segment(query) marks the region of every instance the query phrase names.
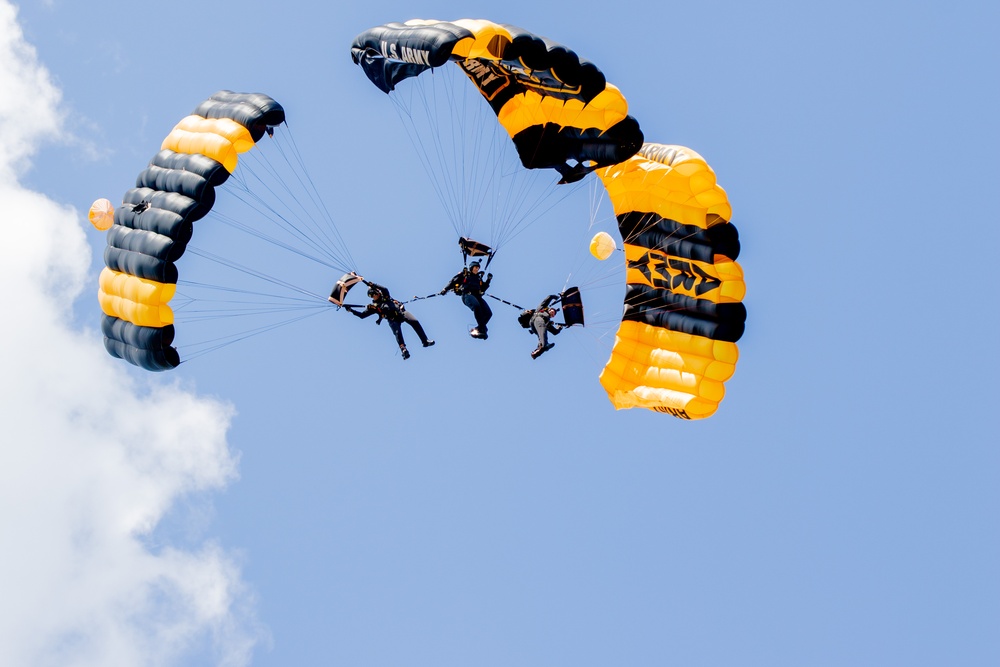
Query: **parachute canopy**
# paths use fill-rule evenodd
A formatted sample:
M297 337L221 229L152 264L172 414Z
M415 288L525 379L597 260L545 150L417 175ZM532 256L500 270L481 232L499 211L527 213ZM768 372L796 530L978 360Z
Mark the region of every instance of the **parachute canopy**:
M521 163L528 169L555 168L563 177L563 182L577 181L596 168L621 162L636 152L642 144L642 134L636 120L627 114L627 100L594 64L580 58L573 50L517 27L485 20L463 19L452 22L414 19L403 23L391 23L369 29L356 37L352 45L352 57L376 87L389 94L402 81L454 61L486 100L516 146Z
M200 104L193 113L180 121L163 141L160 150L136 179L136 186L125 193L108 232L98 296L103 313L102 324L105 346L109 353L150 371L170 370L181 363L174 342L173 312L168 303L175 294L178 277L176 262L183 255L195 229L193 223L208 214L215 202L215 188L223 184L236 168L239 154L249 151L262 136L285 119L283 107L266 95L220 91Z
M590 243L590 251L593 256L599 260L603 261L609 258L617 248L616 244L613 238L606 232L601 231L594 235Z
M114 219L114 206L111 201L105 198L100 198L93 202L88 215L90 221L93 226L100 231L107 231L113 225Z
M698 153L680 146L645 144L638 154L624 162L598 172L611 198L624 244L627 265L625 310L611 356L600 378L615 408L645 407L684 419L699 419L713 415L724 395L724 382L732 376L738 356L736 343L744 332L746 311L742 301L745 291L742 267L736 262L740 248L736 227L729 223L732 211L726 194L716 182L715 173Z

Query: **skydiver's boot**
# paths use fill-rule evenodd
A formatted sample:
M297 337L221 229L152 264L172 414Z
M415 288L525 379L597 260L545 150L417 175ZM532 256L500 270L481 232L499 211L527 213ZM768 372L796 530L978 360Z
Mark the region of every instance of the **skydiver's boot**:
M553 343L549 343L543 347L540 346L531 352L531 357L534 359L538 358L539 356L550 349L556 345Z
M432 346L435 344L435 341L431 339L426 339L422 344L424 348Z
M406 360L410 358L410 354L407 349L405 345L401 345L400 348L403 360Z

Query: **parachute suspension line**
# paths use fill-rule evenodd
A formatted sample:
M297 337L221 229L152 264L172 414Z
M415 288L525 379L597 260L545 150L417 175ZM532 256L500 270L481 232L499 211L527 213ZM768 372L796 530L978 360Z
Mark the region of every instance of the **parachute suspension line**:
M185 352L182 364L232 344L260 334L298 322L329 310L325 308L316 311L260 327L246 332L204 341L197 343L185 344L182 348ZM187 352L193 348L197 351ZM218 343L213 345L210 343Z
M496 253L496 250L492 250L492 251L488 253L486 262L483 268L484 273L488 269Z
M551 199L551 191L540 194L522 216L520 220L506 234L504 242L508 241L518 236L533 223L539 220L574 194L580 186L576 182L572 187L558 186L560 188L566 188L556 199L546 202L547 199Z
M619 264L602 263L597 267L592 267L589 271L583 269L588 264L592 264L594 260L588 261L584 257L571 272L570 271L563 286L563 291L572 283L581 288L592 288L617 287L621 285L622 279L620 273L623 267ZM584 274L578 278L577 274Z
M405 100L402 88L406 88L409 86L401 86L389 96L395 107L406 132L416 150L417 155L436 195L441 203L450 222L454 229L460 230L457 214L450 205L454 200L446 195L445 188L447 181L439 174L430 161L431 151L427 146L421 133L417 128L411 106Z
M475 175L469 171L469 166L466 161L468 134L471 128L466 128L465 101L466 95L460 93L454 82L453 71L449 67L447 76L452 80L452 95L443 90L443 101L447 107L448 115L444 120L450 140L445 147L443 141L437 144L450 149L451 155L441 162L452 165L453 175L451 182L456 204L460 231L460 235L466 235L470 230L470 212L468 207L469 179ZM434 95L435 106L439 103L437 87L435 84ZM442 78L443 87L450 85Z
M235 313L258 312L262 313L277 310L301 309L318 307L316 300L260 292L252 290L221 286L193 281L179 280L178 286L204 290L271 299L274 301L264 301L258 298L252 300L196 297L185 293L179 293L175 298L174 311L186 314L208 312L220 317ZM210 311L197 310L193 308L193 304L213 304Z
M333 245L341 250L349 261L348 266L352 267L356 266L348 247L335 223L324 199L320 196L319 191L311 177L311 173L307 168L290 129L288 135L288 151L285 150L284 142L277 141L276 145L283 158L297 176L317 210L321 211L328 226L318 228ZM295 166L289 157L289 152L295 158ZM326 229L331 230L335 238L330 236ZM304 184L308 182L308 187ZM286 128L288 124L286 119Z
M592 231L593 227L598 224L600 217L598 214L604 202L607 201L605 188L599 178L590 179L589 191L590 209L590 222L588 227L588 231ZM608 223L613 225L617 230L617 219L612 210L610 218L606 219Z
M464 156L471 157L471 164L465 173L469 174L470 191L467 215L470 228L482 217L484 208L488 208L491 244L498 250L504 241L497 229L498 202L508 203L509 198L502 196L504 180L504 150L510 142L505 132L493 116L487 105L477 93L473 100L470 93L462 96L463 116L469 120L463 125L472 126L464 136L466 142L472 141L471 148L463 151Z
M260 188L265 189L275 194L273 190L248 165L243 165L248 167L247 171L239 175L239 169L232 180L239 186L228 189L232 194L250 208L261 212L270 211L269 219L288 233L291 237L296 238L314 251L331 258L338 268L342 267L344 260L338 256L336 252L324 246L313 237L305 233L288 218L263 199L260 194L248 185L244 177L247 173L260 183ZM284 206L291 212L290 206Z
M296 199L282 177L274 168L271 163L258 154L250 153L240 165L246 169L234 174L235 179L246 198L241 197L245 204L258 209L270 211L274 221L314 249L325 254L335 254L330 251L322 248L318 240L304 233L297 227L282 213L276 210L274 206L264 200L259 192L266 191L273 195L289 213L294 213L289 204L269 185L272 180L282 185L284 192L293 200ZM261 178L250 162L251 159L255 160L259 167L269 175L268 179ZM251 188L248 182L247 175L254 178L258 186ZM250 203L250 199L256 203L256 207Z
M327 297L297 286L264 273L250 268L219 256L189 245L188 252L219 264L273 284L277 285L320 301L325 301Z
M428 76L418 77L407 87L410 92L408 100L401 96L396 101L413 143L417 149L428 175L456 233L460 236L469 236L475 220L466 206L469 176L465 173L465 155L475 138L470 136L469 123L459 115L456 97L466 91L459 85L457 65L455 70L445 67L431 70ZM426 123L426 129L419 126L420 122Z
M476 228L495 177L495 165L490 159L494 143L486 140L486 128L496 124L488 118L488 106L484 104L475 88L468 85L467 77L458 64L454 62L454 67L445 67L441 77L444 99L448 106L447 128L451 138L450 147L452 155L448 162L451 166L459 217L457 231L460 236L474 236Z
M289 251L299 256L335 270L338 270L342 268L340 264L336 264L324 258L313 255L299 249L272 236L266 234L227 215L213 211L211 214L221 222L271 244Z
M280 300L282 302L296 302L312 306L316 304L312 298L295 297L283 295L272 294L253 290L222 286L218 285L187 280L179 280L177 284L180 286L188 286L209 289L221 292L227 292L237 294L241 294L271 298ZM254 303L262 303L255 300Z
M280 132L272 138L273 143L267 146L259 144L257 150L246 153L240 163L246 170L237 169L236 176L246 205L261 211L268 211L273 215L272 219L289 233L314 250L330 258L340 268L353 265L353 259L339 232L308 174L300 155L295 161L289 158L288 152L299 154L292 135ZM287 168L278 169L269 156L269 146L274 146ZM284 211L279 211L260 195L264 192L270 193ZM286 174L292 174L298 186L294 190L285 178ZM271 184L278 183L286 196L281 196ZM248 177L252 177L256 183L252 188L248 183ZM313 212L308 211L305 203L313 203ZM266 173L269 178L262 178L260 172ZM331 228L338 238L329 235ZM298 224L294 223L289 217L294 217Z
M497 250L575 193L578 184L555 186L549 170L530 170L523 167L512 140L476 87L470 84L465 73L457 63L450 63L423 73L404 82L388 95L412 144L450 223L459 237L478 237L477 223L484 222L489 231L486 243Z
M449 146L452 154L448 163L453 171L453 188L456 192L459 220L459 226L456 230L462 236L472 236L495 177L495 165L491 171L489 159L494 142L486 141L486 128L496 126L486 105L474 88L468 85L467 77L458 64L454 62L454 67L445 67L441 77L442 96L448 108L447 129L451 137Z
M389 95L452 226L458 236L471 236L491 192L490 185L498 179L499 163L493 156L497 146L503 146L496 133L502 130L474 87L468 86L460 67L439 67L402 85ZM494 141L485 140L492 133Z
M306 310L313 311L327 308L314 304L307 306L288 306L274 305L267 307L246 308L239 310L231 308L222 311L215 305L201 309L188 308L182 309L178 308L174 311L183 315L183 321L187 324L205 321L225 320L246 317L255 317L293 312L300 313ZM249 302L225 301L207 303L237 304L241 303L245 304ZM191 305L202 300L190 300Z

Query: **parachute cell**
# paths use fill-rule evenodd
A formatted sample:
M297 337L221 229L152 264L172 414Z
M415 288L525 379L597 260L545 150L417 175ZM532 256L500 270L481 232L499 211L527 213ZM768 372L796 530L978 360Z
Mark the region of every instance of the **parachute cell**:
M114 211L104 256L106 267L101 273L98 297L103 313L102 328L108 353L151 371L169 370L180 364L180 356L172 346L174 336L173 313L168 304L175 292L178 274L175 262L182 256L193 233L193 223L208 214L215 202L215 187L222 185L236 168L239 154L250 150L269 128L284 122L284 108L268 96L220 91L199 105L191 115L181 120L163 142L160 150L136 179L136 186L125 193L122 206Z
M742 269L736 261L740 248L737 230L730 222L731 210L725 191L717 185L714 172L700 155L685 147L645 144L636 156L598 172L612 201L624 244L627 286L624 315L610 358L599 379L617 409L640 407L667 413L683 419L699 419L713 415L725 393L723 383L732 376L738 356L736 343L744 332L746 313L742 300L746 291Z

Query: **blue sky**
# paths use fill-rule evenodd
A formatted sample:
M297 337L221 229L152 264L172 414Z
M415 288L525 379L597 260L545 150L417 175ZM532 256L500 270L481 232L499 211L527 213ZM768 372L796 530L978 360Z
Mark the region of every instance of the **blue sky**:
M986 3L619 3L599 14L579 3L362 3L319 8L315 3L71 2L1 2L0 187L9 211L0 277L11 288L4 328L4 435L0 471L0 663L16 665L909 665L1000 663L1000 548L996 398L998 304L994 250L1000 240L992 198L998 187L997 8ZM461 265L451 229L392 107L349 60L350 39L368 26L411 18L480 17L518 25L575 48L623 91L648 140L689 146L707 158L730 197L741 239L749 315L737 370L717 415L693 424L641 410L614 411L596 379L608 354L619 287L583 291L595 325L565 332L539 361L510 308L497 303L489 342L470 340L471 317L453 296L412 304L437 345L402 363L386 328L333 311L239 342L153 377L106 356L100 341L96 285L104 239L85 219L94 198L119 199L176 121L217 89L267 93L285 106L296 144L359 269L405 296L435 292ZM494 267L496 295L528 306L587 271L586 245L595 228L611 229L607 202L594 214L584 187L511 243ZM308 277L323 294L336 277L281 257L266 267ZM230 242L206 231L205 246Z

